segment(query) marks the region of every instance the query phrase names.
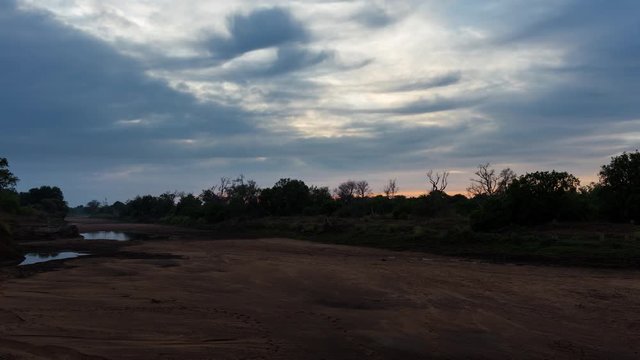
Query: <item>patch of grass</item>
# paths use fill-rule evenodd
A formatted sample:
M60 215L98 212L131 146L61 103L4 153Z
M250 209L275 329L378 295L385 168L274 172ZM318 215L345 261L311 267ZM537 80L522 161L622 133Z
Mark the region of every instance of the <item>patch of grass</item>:
M222 238L235 237L255 238L262 237L287 237L326 243L380 248L398 251L418 251L444 255L477 258L497 262L535 263L595 267L640 267L640 242L636 238L635 233L614 233L602 235L594 232L577 231L573 233L565 228L558 234L546 230L538 232L525 228L517 228L495 233L473 232L464 218L433 219L429 220L376 218L356 219L343 219L319 217L287 217L285 218L267 218L229 221L206 227Z

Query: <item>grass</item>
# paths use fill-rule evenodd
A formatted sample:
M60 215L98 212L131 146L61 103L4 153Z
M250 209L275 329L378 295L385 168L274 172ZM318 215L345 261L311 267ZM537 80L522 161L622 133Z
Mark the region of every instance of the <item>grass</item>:
M206 226L220 237L288 237L325 243L372 247L400 251L417 251L445 255L484 259L488 261L501 262L532 263L595 267L640 268L640 239L636 227L623 226L623 231L615 225L606 225L611 232L590 231L588 224L561 224L556 231L546 229L515 228L493 233L472 232L465 218L396 220L379 218L341 219L318 217L286 217L227 221L219 224Z

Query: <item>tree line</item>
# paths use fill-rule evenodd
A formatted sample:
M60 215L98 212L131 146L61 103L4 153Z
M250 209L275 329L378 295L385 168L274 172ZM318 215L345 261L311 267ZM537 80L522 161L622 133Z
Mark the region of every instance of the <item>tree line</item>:
M425 178L429 192L416 198L399 195L399 187L395 179L389 180L382 190L383 195L373 195L373 190L366 180L347 180L331 190L327 187L309 186L301 180L283 178L269 188L259 188L255 182L242 176L232 179L224 177L215 185L196 194L191 193L169 192L156 196L150 195L138 196L133 199L108 205L95 200L74 209L75 213L85 213L96 216L109 216L138 221L164 221L172 223L213 223L231 219L270 216L328 216L357 218L368 217L385 217L399 219L457 216L469 218L472 227L477 230L495 230L513 225L528 226L554 221L595 221L640 222L640 152L636 151L612 157L610 163L601 167L598 182L582 186L578 178L568 172L556 171L539 171L518 175L510 169L495 170L487 163L479 165L467 190L469 195L448 195L445 191L448 185L449 172L427 172Z
M67 215L69 208L62 191L58 186L44 186L32 188L25 192L17 192L15 188L20 179L9 170L9 163L6 158L0 157L0 213L13 214L11 215L21 214L26 215L41 214L45 216L50 216L63 218Z
M57 187L45 186L33 188L26 192L17 192L15 188L20 179L10 171L8 159L0 156L0 261L9 260L15 260L22 257L22 253L13 240L13 230L11 226L17 216L30 217L34 216L42 220L49 220L53 218L61 220L66 216L68 209L61 189Z

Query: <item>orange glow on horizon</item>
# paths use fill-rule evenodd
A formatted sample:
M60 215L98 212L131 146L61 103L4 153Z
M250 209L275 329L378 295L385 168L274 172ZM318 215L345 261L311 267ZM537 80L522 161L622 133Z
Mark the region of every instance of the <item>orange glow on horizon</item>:
M426 190L411 190L407 191L401 191L395 195L409 197L418 197L422 195L426 195L430 192ZM468 196L468 194L466 190L453 189L454 190L445 190L445 194L452 196L462 194L460 195ZM384 193L374 193L372 196L384 195Z

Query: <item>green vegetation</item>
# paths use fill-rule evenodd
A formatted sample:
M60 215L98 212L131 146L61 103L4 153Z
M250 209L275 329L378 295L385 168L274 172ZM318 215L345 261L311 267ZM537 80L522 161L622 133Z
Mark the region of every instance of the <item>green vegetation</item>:
M125 203L119 202L107 206L94 201L74 211L131 221L158 222L211 229L221 236L285 236L333 243L379 247L397 250L416 250L441 254L476 257L499 261L526 261L599 266L640 266L640 241L637 227L632 223L639 219L640 177L640 155L637 151L612 158L611 163L602 167L599 183L582 186L576 177L566 172L552 171L538 171L518 176L508 168L497 172L487 164L480 164L469 189L470 197L459 195L450 196L446 192L448 173L427 172L427 183L432 188L428 194L417 197L397 196L398 188L395 180L390 180L384 190L385 195L372 196L368 182L347 180L331 192L327 187L311 187L299 180L281 179L271 188L261 189L252 181L241 176L234 180L222 178L219 184L202 191L200 195L177 193L139 196ZM604 231L594 224L606 222Z
M427 219L453 217L466 218L473 231L490 232L503 231L515 226L534 226L551 222L578 222L601 221L624 222L637 221L640 216L640 190L639 179L640 157L637 152L613 157L611 164L602 166L600 183L582 186L576 177L566 172L552 171L539 171L517 176L509 168L496 173L488 164L480 165L469 191L474 196L448 195L446 191L448 173L436 174L430 171L427 175L432 190L427 194L410 198L395 195L397 188L393 179L385 188L386 195L374 196L367 182L349 180L341 184L332 192L326 187L309 186L300 180L281 179L271 188L259 189L255 182L241 176L234 180L222 178L219 184L204 190L199 195L180 193L165 193L158 196L149 195L139 196L125 203L117 202L112 205L102 204L95 200L74 209L74 213L84 213L94 216L111 217L135 221L195 224L212 224L233 219L260 218L270 216L325 216L333 218L356 218L369 217L399 219ZM30 204L28 198L40 198L34 195L21 194L22 205Z
M57 187L45 186L31 189L27 192L19 193L14 189L19 180L9 169L8 159L0 157L0 260L15 259L22 257L20 252L13 239L16 224L26 221L31 222L49 222L53 219L61 222L66 215L68 208L61 189Z
M19 257L19 253L16 248L11 236L11 231L9 225L10 215L16 213L19 209L19 199L15 191L15 186L19 179L10 172L8 160L0 157L0 261Z
M633 153L624 153L621 155L613 158L610 164L603 166L600 172L600 185L595 190L600 199L602 213L610 220L615 221L629 221L640 222L640 153L637 151Z
M417 251L435 254L481 259L494 262L529 263L598 267L640 267L640 233L634 232L634 227L623 224L601 224L579 223L552 224L536 227L515 227L499 232L482 232L472 231L464 217L456 217L425 219L394 219L370 217L358 218L296 217L266 217L257 219L231 220L204 226L218 238L243 238L286 237L325 243L373 247L401 251Z
M20 202L21 206L31 208L39 212L48 214L50 216L64 218L68 211L68 206L64 199L64 196L60 188L53 186L42 186L38 188L31 188L28 192L19 194Z
M158 222L209 229L220 236L285 236L332 243L378 247L397 250L415 250L441 254L475 257L498 261L526 261L599 266L640 266L640 232L635 223L640 220L640 153L636 150L612 158L610 163L601 167L599 183L582 186L576 177L566 172L554 171L537 171L518 176L509 169L497 172L487 164L480 164L469 189L470 197L445 193L449 173L427 173L427 184L432 190L427 194L416 197L397 196L398 186L393 179L384 188L385 195L373 196L368 182L348 180L332 191L325 187L309 186L299 179L280 179L272 188L260 189L255 182L241 176L236 179L222 178L220 183L198 194L171 193L139 196L125 203L103 204L95 200L76 208L72 212L139 222ZM44 186L20 193L14 189L19 179L9 171L7 160L0 157L0 256L7 258L17 255L16 246L12 243L10 226L16 217L25 216L62 219L69 210L59 187Z

